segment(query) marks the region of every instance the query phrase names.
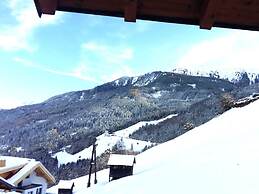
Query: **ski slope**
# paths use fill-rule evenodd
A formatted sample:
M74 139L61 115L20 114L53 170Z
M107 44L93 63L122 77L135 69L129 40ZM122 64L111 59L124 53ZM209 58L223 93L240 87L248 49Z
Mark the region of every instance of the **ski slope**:
M88 189L86 187L87 177L82 177L78 179L72 180L75 184L75 194L101 194L105 193L114 194L170 194L174 193L179 194L259 194L259 127L258 123L259 107L259 100L245 107L233 109L201 126L194 129L175 139L159 145L146 151L138 155L136 159L137 163L134 169L134 175L108 183L108 169L98 172L99 183ZM57 193L57 186L49 189L49 193Z

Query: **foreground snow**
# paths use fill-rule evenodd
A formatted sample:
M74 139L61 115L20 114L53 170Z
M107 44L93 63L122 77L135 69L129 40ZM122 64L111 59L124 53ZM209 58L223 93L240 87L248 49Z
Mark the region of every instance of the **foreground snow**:
M259 129L258 125L259 105L259 100L245 107L233 109L203 125L175 139L155 147L137 156L137 163L134 170L134 175L132 176L108 183L108 170L98 172L99 183L90 189L86 189L87 177L83 177L75 180L75 194L101 194L105 193L116 194L130 194L134 193L149 194L156 194L160 193L167 194L175 193L180 194L247 194L259 194L259 186L258 182L259 178ZM53 188L49 191L56 193L55 188Z
M97 143L98 145L96 150L97 154L97 156L99 156L109 149L112 150L112 149L115 145L119 143L120 144L127 150L129 150L133 149L133 151L137 152L141 152L147 145L148 147L153 145L154 144L150 142L137 140L129 138L129 136L138 130L142 127L146 125L156 125L164 121L173 117L177 116L177 114L173 114L159 120L149 121L142 121L125 129L121 130L118 131L113 134L111 134L105 133L97 137ZM53 157L58 159L59 165L66 164L73 162L76 162L81 159L89 159L91 158L92 150L92 146L89 147L73 155L68 153L64 150L53 155Z

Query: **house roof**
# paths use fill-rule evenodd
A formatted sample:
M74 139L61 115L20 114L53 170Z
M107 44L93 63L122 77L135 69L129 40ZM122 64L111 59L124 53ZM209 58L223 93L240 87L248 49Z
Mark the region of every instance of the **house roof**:
M115 154L111 154L108 162L108 166L112 166L116 165L123 166L133 166L134 164L135 156L133 155L125 155Z
M72 189L74 185L74 183L70 181L62 180L60 180L58 184L58 188L61 189Z
M44 167L42 163L34 160L35 159L30 159L14 157L1 156L0 159L2 160L6 160L6 166L4 167L0 167L0 176L4 174L9 172L13 172L15 174L6 180L12 184L17 186L18 184L34 171L40 176L44 177L50 184L55 183L55 179L48 170Z
M19 171L13 176L9 179L7 180L10 182L15 185L17 185L29 175L34 171L39 174L43 177L50 183L55 183L55 179L47 169L43 166L41 162L33 161L31 161L26 165Z
M134 22L138 19L185 24L197 25L204 29L210 29L214 27L234 28L238 29L253 30L259 31L259 25L258 21L259 15L259 5L258 1L248 0L228 0L226 1L220 0L147 0L70 0L34 0L39 17L43 14L55 14L56 11L62 11L82 13L108 16L123 17L126 22Z
M18 170L25 166L28 162L32 161L32 159L25 158L21 158L8 156L0 156L0 160L5 160L6 162L5 166L4 167L0 167L0 175L4 173L16 170Z

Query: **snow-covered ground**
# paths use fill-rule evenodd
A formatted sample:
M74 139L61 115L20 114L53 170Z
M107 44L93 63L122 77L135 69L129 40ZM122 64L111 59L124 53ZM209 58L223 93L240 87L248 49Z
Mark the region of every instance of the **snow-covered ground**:
M125 148L123 149L129 150L134 149L132 150L136 152L140 152L147 146L151 146L154 144L150 142L137 140L129 138L129 136L142 127L146 125L155 125L166 120L175 116L177 116L177 114L173 114L161 119L153 121L143 121L129 127L125 129L118 131L113 134L111 134L105 133L97 137L97 142L96 142L98 145L96 149L97 155L98 156L99 156L107 150L111 150L114 146L119 144ZM68 153L64 150L57 153L53 155L54 158L57 157L59 164L59 165L66 164L73 162L76 162L81 159L89 159L91 158L92 150L92 146L89 147L73 155Z
M105 193L116 194L130 194L134 193L139 194L159 194L157 193L169 194L173 193L182 194L259 194L259 186L258 182L259 178L259 127L258 123L259 107L259 101L257 101L243 108L236 108L231 110L201 126L194 129L175 139L159 145L148 150L137 156L136 161L137 163L134 169L134 175L129 177L110 182L108 182L108 170L103 170L98 173L98 184L88 189L86 187L87 177L72 180L75 184L75 194L101 194ZM57 186L48 191L52 193L57 193Z

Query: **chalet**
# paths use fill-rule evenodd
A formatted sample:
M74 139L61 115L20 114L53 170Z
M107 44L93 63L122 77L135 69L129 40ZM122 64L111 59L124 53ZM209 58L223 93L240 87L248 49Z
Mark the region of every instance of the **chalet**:
M73 182L69 181L60 180L59 184L58 185L58 194L73 194L73 190L74 186L75 186Z
M136 162L135 156L133 155L125 155L115 154L111 154L108 163L108 165L110 169L109 177L109 181L118 179L123 177L130 176L133 174L133 167Z
M48 184L55 184L55 179L47 169L43 166L41 162L36 161L32 159L21 158L4 156L0 156L0 191L4 192L13 191L24 194L45 194Z

